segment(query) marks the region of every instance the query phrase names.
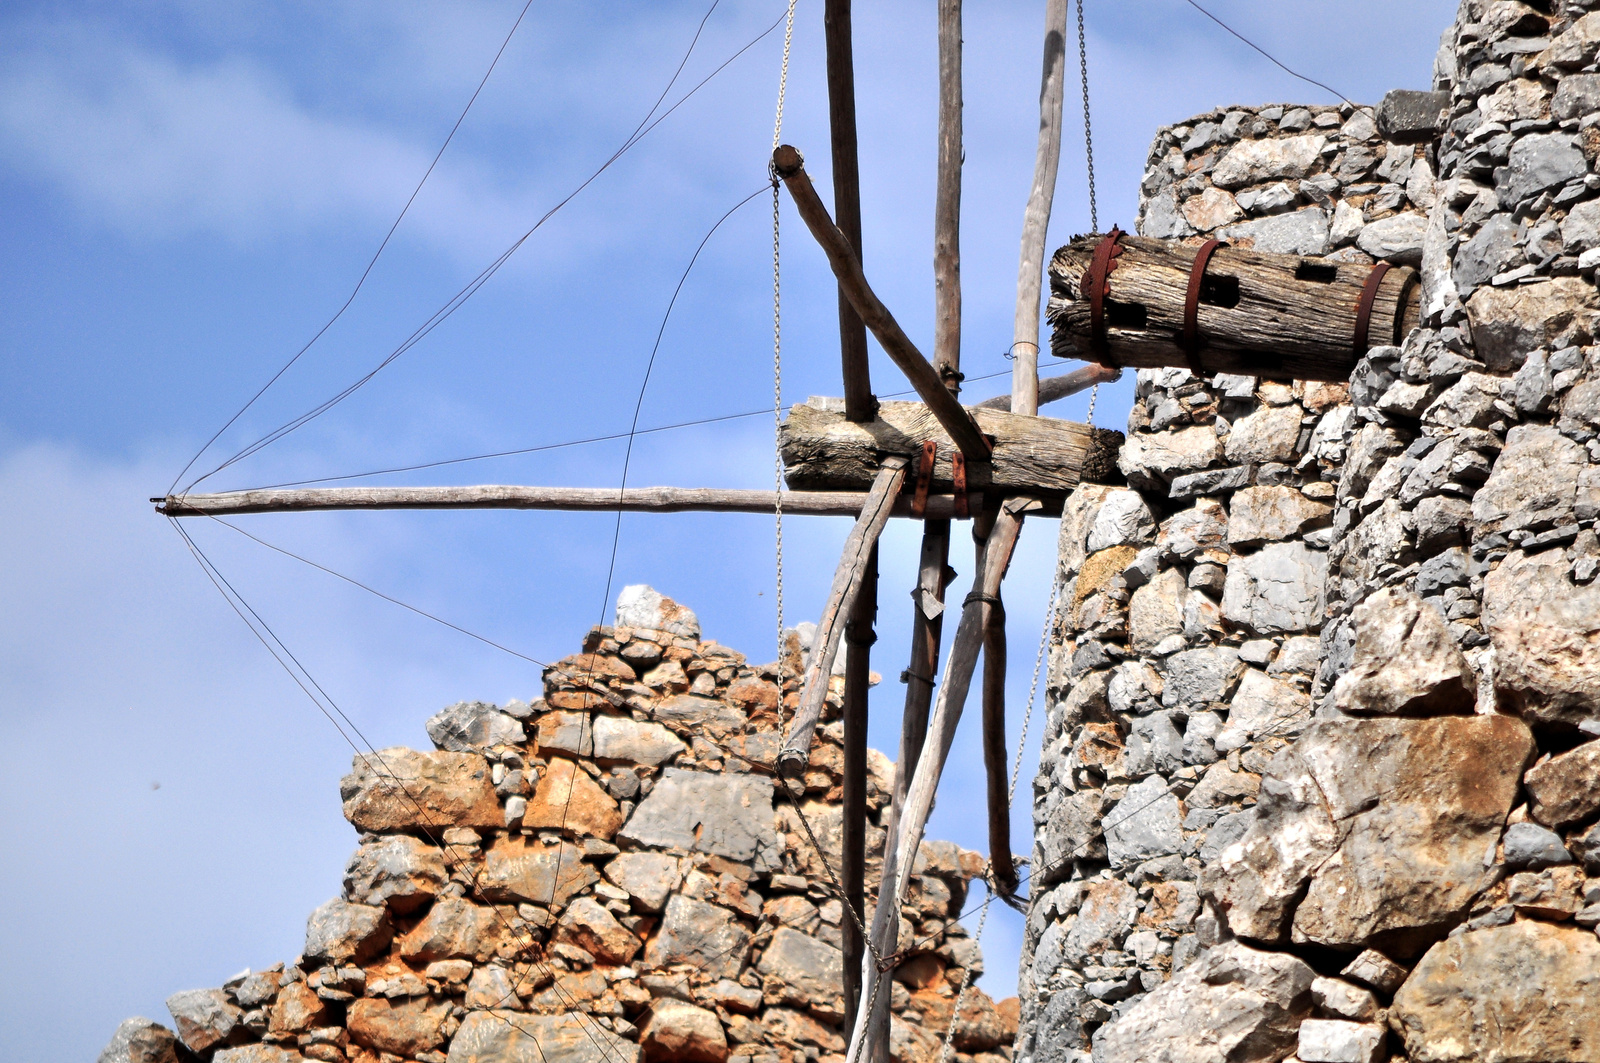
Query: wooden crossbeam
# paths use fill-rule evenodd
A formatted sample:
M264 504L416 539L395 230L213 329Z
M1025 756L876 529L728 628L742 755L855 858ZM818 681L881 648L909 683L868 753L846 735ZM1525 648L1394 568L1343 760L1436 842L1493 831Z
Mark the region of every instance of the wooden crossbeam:
M906 459L892 456L884 462L847 540L814 638L801 689L800 703L777 759L780 772L790 778L802 777L808 764L813 734L824 706L833 664L847 621L853 609L872 552L888 520L892 506L906 480Z
M663 487L615 488L539 487L507 485L484 485L460 487L359 487L258 490L152 498L159 513L172 517L213 516L274 512L415 509L501 509L651 512L724 512L772 514L779 495L771 490ZM857 517L870 495L861 491L787 491L782 493L785 514ZM955 497L950 494L929 495L925 517L949 519L956 514ZM911 517L911 497L904 495L894 498L891 516ZM968 492L968 512L978 512L984 503L981 492Z
M1041 406L1071 396L1097 384L1114 381L1120 378L1121 369L1092 363L1084 367L1061 375L1035 380L1036 390L1036 406ZM993 409L1019 413L1024 411L1013 409L1015 396L1003 394L975 404L973 410Z
M937 371L918 350L868 284L853 247L832 220L804 170L801 154L791 146L781 145L773 154L774 171L789 190L797 209L825 253L839 283L859 315L891 359L907 377L914 389L970 462L988 461L991 447L972 418L943 385Z

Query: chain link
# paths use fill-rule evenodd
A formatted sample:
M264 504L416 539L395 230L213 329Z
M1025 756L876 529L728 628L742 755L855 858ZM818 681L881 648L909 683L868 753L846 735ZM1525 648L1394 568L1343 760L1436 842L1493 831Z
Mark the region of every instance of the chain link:
M953 1045L953 1041L962 1003L973 976L973 965L969 963L964 965L962 982L955 998L951 1016L943 1041L940 1059L940 1063L945 1063L949 1058ZM974 943L980 947L990 905L986 902L981 912L975 935L973 939ZM989 887L991 901L994 895L992 882Z
M1084 0L1077 0L1077 26L1084 125L1089 205L1092 232L1097 235L1100 231L1098 222L1089 92L1084 11Z
M1019 734L1018 745L1008 791L1008 800L1014 800L1020 774L1027 737L1035 704L1039 681L1050 635L1053 629L1057 614L1063 582L1062 572L1058 565L1033 670L1029 694Z
M781 453L782 387L781 332L780 192L778 179L768 163L772 182L773 290L774 443L775 525L775 592L778 684L781 711L785 641L783 535L783 463ZM772 147L775 152L781 139L796 1L789 0L787 11Z
M1097 382L1091 389L1091 393L1089 399L1085 423L1091 427L1093 426L1095 409L1100 385Z

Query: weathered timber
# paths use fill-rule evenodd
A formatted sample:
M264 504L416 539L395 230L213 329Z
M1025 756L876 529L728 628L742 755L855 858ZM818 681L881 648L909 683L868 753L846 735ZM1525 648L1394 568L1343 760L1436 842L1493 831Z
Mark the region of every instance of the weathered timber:
M953 485L951 466L952 443L940 424L921 403L882 402L876 420L861 425L847 421L835 400L793 405L782 427L781 448L789 487L799 490L862 489L870 485L885 454L917 456L924 441L933 440L939 448L931 482L936 490L950 490ZM979 406L972 411L981 429L994 440L993 460L986 466L968 463L966 473L969 490L994 488L1006 493L1041 493L1056 495L1070 491L1081 482L1105 482L1116 475L1116 456L1124 438L1121 433L1049 418L1031 417Z
M1065 37L1069 0L1047 0L1040 97L1040 123L1034 174L1023 222L1014 326L1012 389L1008 408L1021 414L1034 414L1045 401L1038 376L1040 305L1045 243L1059 166L1064 88Z
M970 462L988 461L990 448L987 440L960 403L942 385L938 373L911 341L867 283L853 248L831 219L803 167L803 159L795 148L783 144L773 153L773 170L788 188L798 212L825 253L838 282L869 329Z
M1035 408L1071 396L1097 384L1115 381L1120 378L1121 369L1092 363L1084 367L1067 373L1041 379L1034 376L1036 404ZM1016 400L1014 390L1013 394L996 396L976 404L974 409L995 409L1014 412L1013 405Z
M960 217L963 162L961 0L938 0L938 46L939 94L933 264L935 296L933 364L945 386L954 395L959 395L962 298L960 272Z
M1052 293L1047 313L1054 327L1052 353L1123 367L1186 367L1204 374L1227 373L1282 379L1346 381L1367 347L1399 343L1418 320L1420 295L1415 270L1264 253L1218 245L1203 272L1194 313L1197 343L1189 350L1182 344L1195 245L1125 235L1105 283L1103 343L1093 335L1091 301L1095 281L1086 275L1101 237L1081 237L1057 251L1050 268ZM1379 271L1365 336L1357 336L1358 315L1365 285Z
M992 530L978 546L974 593L964 602L944 679L939 690L924 749L912 779L897 832L886 839L883 873L871 931L875 949L886 958L894 952L901 908L932 807L933 797L969 690L990 608L985 599L996 596L1016 544L1024 513L1035 511L1038 501L1019 497L1006 503L995 516ZM893 969L879 972L868 956L863 965L864 999L857 1011L846 1058L856 1058L862 1043L873 1035L866 1004L872 995L869 986L878 985L877 996L886 1002Z
M846 1014L854 1011L860 992L860 969L865 943L858 926L865 925L864 905L867 813L868 739L871 647L876 640L875 625L878 595L878 545L873 544L862 579L861 588L845 630L846 660L842 716L843 730L843 776L841 784L842 815L840 873L843 901L856 916L841 919Z
M861 232L858 149L854 83L851 0L825 0L824 17L834 200L834 214L839 228L854 250L859 261L864 259ZM840 285L838 303L842 366L847 418L857 422L871 420L877 405L871 389L865 326Z
M990 602L983 633L982 715L982 741L986 775L990 852L990 862L997 890L1006 895L1014 894L1019 882L1010 847L1009 782L1005 719L1005 689L1007 662L1007 649L1004 606L997 586Z
M415 509L506 509L650 512L726 512L772 514L778 497L772 490L659 487L629 488L621 492L612 488L535 487L507 485L482 485L465 487L360 487L258 490L178 496L152 500L163 515L177 517L299 511ZM861 491L785 491L782 496L785 514L856 517L869 496ZM954 497L946 493L928 497L926 517L949 518L955 514ZM911 498L904 495L894 500L893 516L910 517ZM968 492L970 512L982 508L982 493Z
M799 705L778 758L779 770L789 778L803 777L808 764L812 737L824 705L835 656L861 586L869 558L889 518L906 476L906 459L893 455L884 460L857 520L845 542L840 561L815 636L803 678Z

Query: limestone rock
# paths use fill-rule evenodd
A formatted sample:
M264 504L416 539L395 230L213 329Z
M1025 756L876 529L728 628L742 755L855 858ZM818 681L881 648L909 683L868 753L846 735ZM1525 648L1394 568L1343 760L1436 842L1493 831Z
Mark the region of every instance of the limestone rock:
M1410 1059L1416 1063L1510 1063L1514 1061L1573 1062L1600 1059L1600 957L1600 942L1592 931L1530 919L1453 936L1433 946L1396 995L1390 1018L1405 1040Z
M1135 652L1149 653L1165 639L1183 631L1183 606L1188 594L1187 582L1182 572L1176 569L1168 569L1148 583L1134 591L1128 606L1128 627L1130 639Z
M710 853L741 861L751 860L762 840L772 834L774 789L771 779L754 775L722 775L667 768L645 800L639 805L620 832L619 839L640 847L671 847Z
M1405 264L1417 267L1421 266L1424 238L1427 227L1427 217L1418 213L1406 212L1368 223L1362 229L1356 241L1357 247L1375 259Z
M1075 967L1081 967L1094 956L1105 951L1120 948L1127 934L1133 927L1139 913L1138 897L1134 888L1117 877L1091 882L1085 890L1085 896L1076 917L1061 946L1062 957Z
M728 1058L729 1049L722 1025L715 1013L680 1000L665 998L654 1002L640 1032L640 1043L646 1060L652 1063L721 1063Z
M1179 652L1168 659L1161 699L1163 706L1202 710L1208 704L1226 701L1236 687L1243 669L1238 651L1230 647L1209 647Z
M1222 445L1212 427L1202 425L1172 431L1152 433L1138 432L1131 434L1121 449L1118 459L1119 468L1132 486L1142 488L1163 488L1179 474L1198 471L1221 459L1223 455Z
M640 1048L585 1017L570 1014L530 1015L512 1011L477 1011L467 1015L450 1043L446 1063L640 1063Z
M656 912L661 910L672 890L676 889L681 879L678 859L666 854L647 852L620 853L608 862L603 871L605 878L613 884L629 893L635 903L647 911Z
M1292 919L1293 940L1344 949L1374 944L1403 952L1435 936L1463 913L1479 890L1489 885L1483 861L1516 797L1521 770L1534 749L1527 725L1505 716L1317 721L1294 746L1275 757L1262 785L1256 820L1245 837L1225 850L1203 876L1203 889L1216 899L1236 934L1269 943L1282 941Z
M1182 213L1191 226L1200 231L1209 232L1242 218L1244 213L1230 193L1218 187L1209 187L1200 193L1185 200L1182 206Z
M1098 1030L1094 1040L1095 1063L1276 1063L1294 1051L1299 1027L1311 1008L1310 987L1316 972L1293 955L1260 951L1235 941L1213 947L1180 973L1138 1001L1127 1013Z
M203 989L179 992L167 998L166 1005L174 1020L177 1036L190 1051L202 1053L235 1040L236 1035L243 1032L239 1025L242 1014L241 1009L229 1001L225 992L220 989Z
M478 885L484 897L492 901L564 906L572 896L584 890L599 878L595 869L583 859L583 850L571 844L548 845L542 841L517 835L499 837L487 851Z
M1291 736L1299 733L1312 716L1311 700L1308 695L1255 669L1246 669L1230 704L1227 722L1213 743L1219 753L1227 753L1248 743L1276 736Z
M505 968L497 966L480 966L474 968L467 984L463 1000L464 1006L470 1009L489 1009L519 1006L516 992L517 986Z
M348 899L359 904L378 906L386 904L398 914L413 911L437 893L447 879L444 857L439 847L409 835L382 835L367 841L352 856L345 871L344 888Z
M1232 146L1212 171L1212 182L1216 187L1230 190L1282 179L1295 180L1307 176L1320 159L1327 138L1315 133L1295 137L1241 141Z
M676 725L680 733L701 732L714 739L742 729L747 721L746 715L738 709L720 700L689 694L683 694L664 699L655 706L654 716L670 725Z
M1304 1063L1382 1063L1385 1057L1386 1030L1379 1025L1334 1019L1308 1019L1300 1026L1296 1056Z
M418 1053L434 1050L444 1043L443 1024L450 1014L449 1002L431 1003L428 998L415 998L399 1001L377 998L363 998L351 1003L346 1023L352 1041L380 1052L387 1052L413 1059Z
M1282 486L1258 486L1239 491L1233 496L1227 523L1227 537L1229 545L1236 548L1250 548L1269 542L1287 540L1329 523L1331 506L1309 499L1298 489Z
M558 937L577 945L594 956L597 962L612 965L624 965L630 962L641 946L640 938L620 923L610 911L589 897L579 897L570 902L558 925Z
M1572 522L1578 476L1587 463L1586 450L1550 426L1519 425L1511 429L1488 479L1473 497L1473 517L1478 536L1527 528L1544 528Z
M1538 822L1552 828L1560 828L1592 819L1600 809L1600 741L1590 741L1533 768L1526 774L1524 782L1530 796L1529 814Z
M425 728L431 740L441 750L466 753L501 745L519 745L527 740L523 724L514 717L501 712L496 706L481 702L459 702L448 707L428 720Z
M525 827L555 829L577 836L588 835L608 841L623 824L623 816L615 800L592 778L573 761L565 758L552 758L542 774L521 820Z
M1292 461L1300 434L1302 412L1300 406L1292 404L1281 406L1264 405L1254 412L1234 422L1225 442L1225 455L1228 462L1237 465Z
M1205 551L1224 547L1228 529L1229 513L1218 500L1201 497L1189 508L1178 512L1162 523L1157 545L1162 554L1181 560L1189 560Z
M220 1049L211 1057L212 1063L304 1063L305 1058L300 1052L277 1045L258 1043Z
M600 760L658 766L688 748L674 734L658 723L636 721L630 718L601 714L593 719L593 756Z
M423 963L454 959L464 959L483 962L495 956L507 937L505 928L492 909L460 898L444 898L435 902L424 918L400 940L400 954L407 959ZM537 899L539 903L548 903L546 895Z
M1294 211L1230 225L1217 234L1220 238L1260 252L1312 256L1326 255L1330 248L1330 221L1328 213L1320 207L1313 206Z
M1523 202L1543 191L1558 187L1573 179L1583 177L1588 171L1587 161L1572 135L1563 133L1525 135L1513 145L1501 190L1503 204L1510 206Z
M1377 950L1368 948L1363 951L1339 972L1344 977L1353 979L1387 994L1392 994L1404 981L1408 973L1406 969Z
M1103 827L1111 865L1118 868L1178 852L1182 845L1181 814L1177 797L1170 792L1166 780L1158 775L1153 775L1128 789L1125 797L1107 813Z
M1339 979L1320 977L1311 984L1313 1000L1318 1009L1336 1018L1357 1022L1371 1022L1378 1014L1378 1003L1370 990Z
M1369 597L1353 613L1356 635L1352 666L1335 686L1336 705L1342 712L1359 715L1429 715L1472 712L1476 697L1476 681L1455 639L1450 634L1443 615L1415 595L1392 586Z
M1559 836L1552 831L1534 823L1522 822L1508 826L1502 839L1505 862L1508 867L1515 869L1525 868L1535 870L1570 863L1571 857Z
M701 634L700 622L692 611L646 585L626 586L618 596L615 614L616 626L664 632L685 639L699 639Z
M1376 110L1375 118L1378 132L1388 142L1400 144L1423 143L1434 139L1443 131L1445 123L1444 113L1450 105L1450 93L1410 90L1392 90L1386 94Z
M1327 555L1297 542L1271 543L1252 555L1236 555L1230 559L1221 607L1225 619L1259 635L1294 633L1318 629L1322 622L1324 582L1327 568Z
M382 907L349 903L341 899L333 899L318 907L308 919L304 953L308 960L337 964L360 963L377 955L387 948L393 937L393 926L387 910Z
M1573 276L1506 288L1480 287L1467 302L1466 308L1476 351L1492 372L1502 373L1518 369L1527 353L1540 346L1552 349L1589 342L1594 332L1595 287Z
M646 962L660 966L682 963L695 964L707 976L737 978L741 972L750 946L751 935L727 909L675 893L667 903L661 927L646 949Z
M281 990L271 1007L269 1017L269 1029L271 1033L281 1035L297 1035L306 1033L315 1027L327 1025L327 1005L312 988L303 982L293 982Z
M763 979L766 1002L791 1005L810 1009L832 1019L844 1019L843 1001L839 991L843 974L843 956L840 950L810 935L788 927L781 927L774 933L764 949L757 968Z
M1572 584L1569 565L1561 550L1551 550L1530 556L1514 553L1485 577L1482 616L1483 627L1491 636L1496 654L1494 679L1497 697L1510 709L1537 723L1572 728L1600 718L1600 586Z
M1141 545L1153 538L1156 530L1155 521L1143 499L1137 491L1117 490L1108 494L1102 503L1086 540L1086 550L1092 554L1108 548L1126 544Z
M96 1063L179 1063L176 1035L167 1028L142 1017L128 1019L119 1025L108 1044L98 1057Z
M375 755L358 754L353 761L352 772L340 781L345 816L358 830L380 832L426 829L437 830L447 826L503 828L503 812L491 781L488 762L477 754L441 751L421 752L399 747L380 751Z

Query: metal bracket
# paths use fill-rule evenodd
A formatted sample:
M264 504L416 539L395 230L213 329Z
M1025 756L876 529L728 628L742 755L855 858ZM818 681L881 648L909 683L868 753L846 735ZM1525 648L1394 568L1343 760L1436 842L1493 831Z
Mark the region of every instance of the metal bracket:
M1369 339L1371 317L1376 297L1384 277L1391 268L1390 262L1379 262L1374 265L1365 282L1357 304L1357 313L1354 334L1354 353L1358 359L1364 356L1371 345Z
M1191 265L1184 309L1183 327L1178 342L1180 347L1186 354L1191 372L1198 377L1205 375L1200 365L1199 354L1203 342L1198 331L1198 306L1206 270L1213 253L1223 243L1216 239L1208 239L1197 251Z
M1081 292L1089 300L1091 321L1091 353L1104 364L1115 365L1111 358L1107 341L1105 318L1105 300L1109 290L1109 275L1117 266L1116 260L1121 254L1120 240L1125 234L1115 225L1096 247L1094 254L1080 281Z
M967 479L965 457L958 449L952 455L952 476L954 496L954 514L957 519L964 519L969 516Z
M919 460L915 488L910 510L911 518L921 519L925 516L927 502L936 456L936 445L933 440L923 442Z

